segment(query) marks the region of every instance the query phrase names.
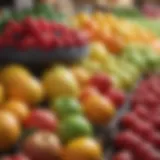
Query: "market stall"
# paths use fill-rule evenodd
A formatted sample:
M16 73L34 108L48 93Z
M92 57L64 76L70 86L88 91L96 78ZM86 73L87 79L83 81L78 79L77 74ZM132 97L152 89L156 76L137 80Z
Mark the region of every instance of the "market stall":
M159 20L146 18L143 13L136 8L117 7L109 6L106 10L100 11L101 6L97 12L97 4L90 4L90 10L86 9L80 13L76 13L72 7L76 3L70 3L67 13L61 11L61 4L53 4L41 2L31 7L17 11L4 9L0 21L0 102L1 106L0 111L0 159L5 160L117 160L160 160L160 132L160 57Z

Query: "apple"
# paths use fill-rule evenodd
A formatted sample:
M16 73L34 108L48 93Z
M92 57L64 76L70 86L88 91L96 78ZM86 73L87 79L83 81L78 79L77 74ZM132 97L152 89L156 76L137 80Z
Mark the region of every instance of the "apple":
M56 130L58 121L56 117L50 110L46 109L36 109L32 111L26 120L24 124L26 129L31 129L35 128L45 130L51 131L55 131Z
M42 79L42 83L45 91L48 98L53 99L54 99L58 98L62 96L71 96L75 97L79 95L80 88L78 83L76 79L70 70L62 66L57 66L52 68L47 72L45 73Z
M133 160L133 157L131 153L127 151L122 151L113 156L112 160Z
M107 93L112 86L112 81L110 77L103 73L99 73L97 74L96 74L92 77L91 78L89 81L89 84L92 86L96 87L100 93L104 94Z
M137 146L143 142L141 138L136 135L136 134L131 131L126 131L119 133L116 138L115 140L115 144L117 148L122 149L126 149L131 151L135 149Z
M60 137L62 141L62 142L67 143L67 142L76 138L87 136L92 136L93 134L92 125L89 123L90 122L83 117L78 115L73 115L71 116L70 116L65 119L60 123L58 132Z
M111 99L111 100L115 105L115 106L119 107L124 104L125 99L125 95L124 92L121 91L121 90L113 88L111 88L107 94L105 95Z
M59 140L57 136L50 132L46 131L42 131L40 132L36 132L32 135L31 135L25 139L23 144L22 147L24 152L30 159L35 160L51 160L58 159L60 157L61 149L61 145Z

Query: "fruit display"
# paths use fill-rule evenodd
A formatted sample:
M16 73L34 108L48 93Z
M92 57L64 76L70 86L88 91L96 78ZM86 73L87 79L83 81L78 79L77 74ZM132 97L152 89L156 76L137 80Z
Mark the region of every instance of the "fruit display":
M40 48L46 51L47 50L54 50L55 48L76 47L82 46L87 44L87 39L77 31L71 29L64 25L56 23L57 22L51 22L47 20L42 18L40 19L36 19L33 17L26 17L23 21L19 22L17 22L13 20L8 21L1 35L1 43L0 48L11 47L15 48L19 50L20 49L25 50L38 49Z
M157 36L153 34L150 30L143 27L137 24L126 19L121 18L117 17L112 14L108 13L104 13L98 12L99 13L94 13L90 15L91 14L82 13L76 16L73 20L73 26L77 28L79 28L87 32L89 36L91 41L102 41L109 50L113 53L119 54L125 45L129 43L135 43L150 44L153 40L157 39Z
M115 145L116 147L120 152L116 154L113 158L113 160L126 159L122 157L126 157L130 160L133 158L138 159L155 160L159 160L160 158L159 150L160 148L159 142L160 138L159 133L160 126L159 115L159 106L160 102L159 101L160 97L159 90L160 76L158 75L153 75L146 79L141 81L139 86L137 87L135 92L132 97L131 104L131 111L122 117L120 121L124 129L116 136L115 141Z
M65 22L65 15L64 15L58 11L52 6L48 4L42 3L38 3L32 8L26 8L20 11L12 11L7 9L3 9L2 12L1 20L0 25L0 31L2 32L6 24L11 20L20 21L29 16L31 16L37 18L43 18L47 19L51 21L54 21L52 20L59 22Z

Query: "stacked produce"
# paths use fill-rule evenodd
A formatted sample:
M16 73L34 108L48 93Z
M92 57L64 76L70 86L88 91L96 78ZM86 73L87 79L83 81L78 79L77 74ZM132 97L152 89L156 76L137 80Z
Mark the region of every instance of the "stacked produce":
M112 53L120 53L124 46L129 43L138 43L149 44L153 42L153 41L158 38L149 30L144 28L145 27L140 26L135 23L129 21L122 18L117 17L112 14L108 14L97 12L99 13L94 13L90 15L83 13L79 15L76 16L73 21L73 25L76 27L84 30L89 34L91 41L102 41L106 46Z
M159 160L160 158L159 150L160 148L160 138L159 131L160 123L159 112L160 88L159 90L160 76L158 75L153 75L147 79L142 81L136 91L133 95L132 100L132 105L131 112L123 116L121 120L121 124L125 129L117 135L115 143L117 148L123 151L119 153L112 159L117 160L121 160L126 159L123 157L127 157L130 160L134 158L136 159L155 160Z
M39 79L35 78L29 71L21 66L15 65L10 65L10 66L3 68L0 73L1 81L1 88L0 93L1 101L0 118L2 119L0 122L0 152L4 152L13 148L17 143L22 152L20 153L4 157L3 160L11 159L16 160L17 156L21 160L25 159L26 157L30 160L48 160L57 159L72 160L82 158L85 160L92 159L100 160L103 158L103 154L101 146L96 139L93 130L93 126L104 126L110 122L116 114L116 110L125 102L125 95L121 90L117 89L113 86L112 81L106 74L100 73L92 75L88 75L86 79L77 79L78 73L82 73L84 69L73 67L71 68L63 66L55 66L50 69ZM47 99L45 106L40 103Z
M24 19L29 16L36 18L44 18L48 20L53 21L53 20L58 22L62 22L62 24L65 20L65 16L57 11L56 10L54 7L48 4L40 3L36 4L33 8L28 8L21 11L13 11L5 9L2 12L0 24L0 31L2 32L5 26L8 22L8 21L12 20L16 21L20 21Z
M82 46L87 44L86 40L84 36L80 36L80 34L76 31L67 27L67 26L53 22L50 22L44 19L38 19L38 20L31 17L26 17L22 22L10 21L9 21L0 37L1 41L0 46L2 49L6 47L13 47L17 49L29 50L32 49L39 49L41 46L41 49L46 50L44 49L49 50L57 48L77 47Z

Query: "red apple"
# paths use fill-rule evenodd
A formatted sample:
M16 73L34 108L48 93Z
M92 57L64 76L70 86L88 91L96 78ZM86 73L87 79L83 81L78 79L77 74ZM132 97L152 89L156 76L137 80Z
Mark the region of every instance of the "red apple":
M115 155L114 156L112 159L113 160L133 160L133 157L131 153L127 151L122 151L120 152Z
M96 74L90 79L89 84L97 88L99 92L103 94L107 93L112 86L112 81L110 77L106 76L106 74L100 73L98 74Z
M121 118L121 123L123 126L123 127L127 128L131 128L135 122L136 119L138 118L134 112L131 112L125 115Z
M58 159L60 156L61 149L61 145L59 140L56 135L52 134L54 133L46 132L38 132L28 137L24 140L23 149L24 152L30 159L35 160L51 160Z
M122 149L126 149L131 151L135 148L141 143L142 143L142 140L135 134L131 131L126 131L119 133L115 140L115 144L117 148Z
M52 113L52 112L46 109L36 109L35 111L34 109L26 120L25 123L25 128L27 129L31 129L35 128L45 130L51 131L55 131L57 127L57 121L58 121L55 115L53 114Z
M124 104L125 100L125 96L124 92L121 91L117 89L113 88L112 87L106 95L106 96L110 98L114 104L118 107Z
M138 104L140 105L136 105L134 109L134 113L140 118L146 120L148 120L150 115L149 116L149 112L147 108L148 107L146 107L143 105Z

